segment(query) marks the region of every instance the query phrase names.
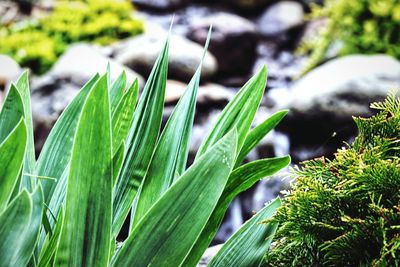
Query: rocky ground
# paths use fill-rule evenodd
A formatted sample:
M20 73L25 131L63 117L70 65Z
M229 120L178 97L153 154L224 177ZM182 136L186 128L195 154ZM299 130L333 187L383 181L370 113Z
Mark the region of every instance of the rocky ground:
M209 26L213 24L213 34L208 53L204 61L201 87L198 98L198 110L194 126L191 153L195 153L204 135L211 126L222 109L250 76L265 63L268 68L269 76L266 92L255 122L260 122L279 109L287 108L291 111L278 129L265 138L257 149L250 154L251 159L278 156L290 153L295 163L322 155L330 156L338 148L344 145L343 141L350 142L355 134L355 127L351 116L370 116L369 103L384 98L390 88L398 87L400 83L400 62L386 55L357 55L337 58L334 50L331 55L332 59L299 79L295 80L307 58L296 54L295 50L302 40L313 37L324 22L320 21L306 21L305 16L309 10L308 4L315 1L225 0L216 4L212 1L166 0L132 0L137 8L136 16L142 16L146 23L146 30L144 34L104 47L87 44L76 44L70 47L49 72L40 77L32 77L32 104L38 150L58 116L86 81L96 72L104 72L110 61L113 79L125 68L129 81L139 78L139 84L143 86L164 40L173 16L174 20L171 42L169 72L166 97L165 120L185 88L185 84L194 73L199 63ZM243 194L232 206L215 243L223 242L227 236L266 201L274 197L287 186L290 179L281 179L288 175L284 173L269 182L262 182L252 190ZM4 97L6 85L20 73L20 67L9 57L0 55L0 102ZM3 20L15 14L5 9L0 8Z

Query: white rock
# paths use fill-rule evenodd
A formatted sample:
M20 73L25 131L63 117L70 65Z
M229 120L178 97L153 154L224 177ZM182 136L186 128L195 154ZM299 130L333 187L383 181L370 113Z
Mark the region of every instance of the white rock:
M157 34L147 33L134 37L115 46L115 57L117 61L137 71L143 75L147 75L149 74L164 43L167 35L159 33ZM182 37L173 35L170 40L169 61L169 68L168 72L171 77L186 81L190 80L198 67L203 54L203 48L202 46ZM202 74L202 78L206 79L213 75L217 72L217 63L213 55L207 52L203 62Z
M234 93L223 86L218 84L209 83L199 86L197 98L197 101L199 104L206 105L211 109L216 105L220 103L227 103L234 97ZM180 81L172 80L167 81L165 101L166 105L177 103L179 99L184 93L188 85Z
M266 10L261 16L259 20L259 27L262 34L268 36L275 36L279 34L283 33L295 27L301 26L304 22L304 12L301 4L297 2L291 1L282 1L273 5Z
M11 81L15 80L20 75L21 71L21 69L19 65L10 57L6 55L0 55L0 87L4 87Z
M400 87L400 62L390 56L382 55L375 55L371 56L361 55L353 55L340 58L330 61L315 69L299 80L293 87L290 93L290 98L280 105L304 113L309 113L322 112L333 113L337 116L365 115L369 113L369 103L385 97L390 89Z
M69 47L67 51L62 55L47 75L51 76L56 80L69 80L80 86L84 85L90 78L97 73L104 74L106 71L108 62L110 64L111 72L111 80L115 80L124 69L126 71L128 83L132 83L136 77L138 80L141 88L144 84L144 80L140 75L111 59L104 56L99 52L98 52L96 47L86 44L76 44Z

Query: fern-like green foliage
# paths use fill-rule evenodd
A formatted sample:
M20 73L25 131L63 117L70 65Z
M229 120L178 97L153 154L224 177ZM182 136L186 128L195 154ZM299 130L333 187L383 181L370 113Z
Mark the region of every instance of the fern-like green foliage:
M141 33L144 29L143 22L132 17L132 6L129 1L123 0L119 1L105 0L77 0L73 1L57 1L53 12L46 16L35 21L29 22L22 26L18 24L0 28L0 52L11 56L22 66L31 68L36 73L41 74L48 70L65 50L69 44L77 42L89 42L104 45Z
M280 224L272 251L266 255L267 266L398 266L400 262L400 100L393 92L384 102L371 104L371 107L380 112L370 118L354 118L360 132L351 147L340 149L333 160L320 158L305 162L302 167L295 170L296 181L285 199L274 220Z
M341 51L341 55L360 53L365 54L384 53L400 59L400 49L399 45L400 39L399 31L400 23L400 0L359 0L355 1L341 0L326 0L323 7L313 5L311 17L316 18L328 18L327 25L316 38L306 43L302 44L301 51L312 50L311 58L303 72L307 72L313 68L323 60L329 48L333 41L338 40L344 45Z

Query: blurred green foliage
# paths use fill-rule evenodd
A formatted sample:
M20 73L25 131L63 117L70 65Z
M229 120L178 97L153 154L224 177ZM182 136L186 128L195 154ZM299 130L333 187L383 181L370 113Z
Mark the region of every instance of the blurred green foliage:
M36 73L43 73L51 67L58 57L65 49L65 45L63 42L49 36L45 33L34 29L26 29L28 30L19 31L8 34L3 32L0 33L0 52L12 56L21 66L28 67Z
M336 40L339 40L342 46L341 55L361 53L362 54L384 53L400 59L400 0L359 0L355 1L349 0L326 0L324 6L313 5L312 8L311 18L328 18L327 25L322 31L319 36L302 44L301 51L304 52L308 50L312 51L310 60L304 71L307 72L323 61L331 44Z
M278 210L274 220L280 224L272 250L266 256L268 266L400 266L400 100L393 92L385 102L376 103L371 106L380 112L371 118L355 118L359 133L352 146L338 151L333 160L321 158L305 162L302 168L295 170L296 180L291 191L284 200L284 204Z
M85 1L57 1L54 10L48 15L33 21L26 22L22 25L18 24L11 25L0 29L0 52L12 56L20 65L31 68L33 72L41 74L45 72L54 64L57 59L65 50L69 44L77 42L89 42L101 45L106 45L121 39L136 35L144 31L143 21L132 17L132 7L129 1L95 0L87 0Z

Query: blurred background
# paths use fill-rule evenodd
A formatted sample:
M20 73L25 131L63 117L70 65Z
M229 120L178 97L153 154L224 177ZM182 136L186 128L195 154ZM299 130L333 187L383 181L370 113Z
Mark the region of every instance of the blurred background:
M56 0L1 0L0 5L0 104L3 100L9 85L26 67L31 70L31 90L35 132L36 152L39 153L44 141L59 115L85 82L97 72L104 73L109 62L111 66L111 78L115 79L125 68L129 81L139 78L139 85L143 86L165 38L173 16L173 23L164 118L165 122L199 64L209 26L213 24L213 32L208 54L205 58L190 152L193 157L204 137L223 108L246 81L265 64L269 73L266 91L253 125L259 124L279 109L290 109L289 113L276 130L269 134L249 156L250 160L291 154L294 164L319 156L331 157L336 150L351 142L357 131L351 116L371 116L369 104L384 98L390 89L400 86L400 0L207 0L135 0L131 1L93 0L60 1ZM226 238L267 201L289 188L291 181L288 170L262 181L252 189L239 196L233 203L214 243L224 242Z

